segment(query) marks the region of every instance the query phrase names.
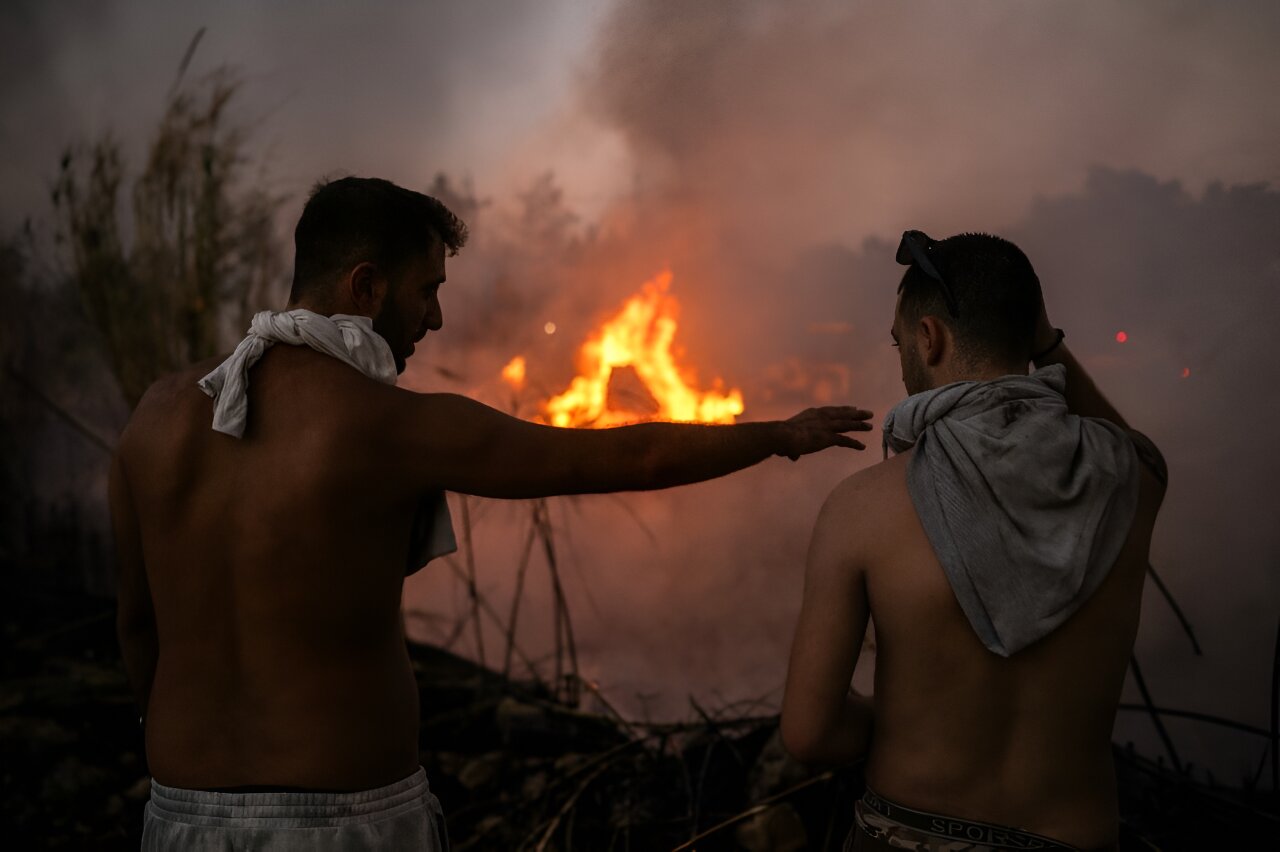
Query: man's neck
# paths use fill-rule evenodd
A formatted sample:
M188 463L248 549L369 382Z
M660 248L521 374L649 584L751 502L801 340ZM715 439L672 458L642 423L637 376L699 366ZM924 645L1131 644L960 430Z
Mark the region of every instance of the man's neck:
M974 381L979 382L990 381L1011 375L1028 375L1025 364L1020 368L1014 365L985 363L974 365L968 365L945 370L940 370L936 373L933 388L941 387L945 385L963 381Z

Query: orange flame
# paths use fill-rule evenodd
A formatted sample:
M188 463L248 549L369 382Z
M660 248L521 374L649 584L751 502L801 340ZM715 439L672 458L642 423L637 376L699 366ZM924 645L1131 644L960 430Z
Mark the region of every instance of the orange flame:
M648 282L619 311L583 343L578 353L579 373L564 392L548 400L542 408L550 424L562 427L590 426L597 428L650 419L712 423L732 423L745 407L740 389L698 391L676 362L671 346L677 330L678 303L668 292L673 275L666 270ZM656 415L611 407L608 390L613 370L630 367L658 405Z
M524 385L526 374L526 362L524 356L514 356L501 371L502 378L515 390L520 390Z

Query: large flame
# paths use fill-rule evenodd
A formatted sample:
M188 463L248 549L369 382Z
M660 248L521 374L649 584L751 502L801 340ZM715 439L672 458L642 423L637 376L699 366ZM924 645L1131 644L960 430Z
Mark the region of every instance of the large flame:
M745 407L740 389L698 391L691 375L677 364L672 345L677 329L678 302L668 293L673 275L666 270L643 285L642 289L583 343L578 354L578 374L567 389L542 405L545 419L554 426L602 428L640 420L663 420L710 423L732 423ZM613 370L630 367L657 404L657 413L615 407L618 403L610 398L609 385ZM722 384L718 378L714 384L717 389Z

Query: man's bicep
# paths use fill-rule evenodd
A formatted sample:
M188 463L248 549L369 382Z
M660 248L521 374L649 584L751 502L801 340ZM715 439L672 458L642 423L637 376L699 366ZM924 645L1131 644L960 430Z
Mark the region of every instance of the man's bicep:
M474 495L501 498L526 498L566 492L574 478L575 460L568 431L521 420L463 396L451 394L420 394L407 424L410 465L425 486Z

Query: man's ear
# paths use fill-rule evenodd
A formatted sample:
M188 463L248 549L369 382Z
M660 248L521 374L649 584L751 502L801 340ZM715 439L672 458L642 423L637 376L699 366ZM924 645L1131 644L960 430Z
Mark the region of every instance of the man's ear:
M939 364L950 341L949 336L949 329L936 317L929 314L920 319L918 329L920 348L924 363L928 366L935 367Z
M347 280L348 295L356 313L374 318L378 316L388 295L390 284L385 274L372 262L361 262L350 271Z

